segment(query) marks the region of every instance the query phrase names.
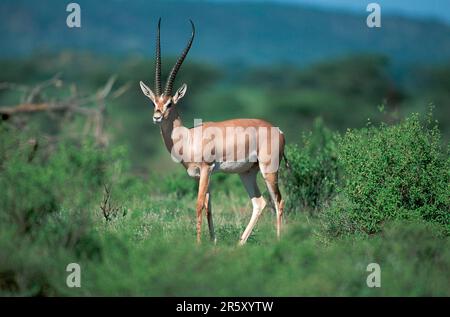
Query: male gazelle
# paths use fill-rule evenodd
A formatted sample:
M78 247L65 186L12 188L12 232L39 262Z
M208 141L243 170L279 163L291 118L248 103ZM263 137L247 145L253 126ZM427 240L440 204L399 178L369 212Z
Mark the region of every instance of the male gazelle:
M192 34L184 50L171 71L163 91L161 85L160 23L161 18L158 23L156 42L156 55L155 88L154 92L141 81L140 86L143 92L152 102L154 106L153 122L160 125L161 134L166 147L174 159L180 162L187 170L189 176L199 179L198 195L196 207L197 221L197 242L201 241L202 212L205 208L211 240L216 241L211 210L210 177L212 172L220 171L228 173L238 173L250 197L253 208L251 219L240 239L239 244L245 244L266 204L257 185L257 172L261 172L275 206L277 219L277 237L280 237L283 210L284 204L278 186L278 170L283 154L285 140L282 132L265 121L257 119L235 119L219 122L207 122L189 129L184 127L177 109L177 105L187 92L187 85L183 84L173 95L173 85L177 74L192 45L195 33L195 27L191 20Z

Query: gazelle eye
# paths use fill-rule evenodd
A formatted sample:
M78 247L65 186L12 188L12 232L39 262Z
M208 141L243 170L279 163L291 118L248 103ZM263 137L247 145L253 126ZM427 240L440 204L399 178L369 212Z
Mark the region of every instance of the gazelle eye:
M169 109L171 107L172 103L170 100L168 101L167 102L164 106L164 109Z

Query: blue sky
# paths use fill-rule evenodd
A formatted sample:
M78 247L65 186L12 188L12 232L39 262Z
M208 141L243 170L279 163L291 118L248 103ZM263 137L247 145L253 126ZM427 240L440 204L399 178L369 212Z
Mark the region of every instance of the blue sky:
M419 18L429 18L436 19L450 23L450 0L254 0L252 1L271 2L279 2L305 4L323 7L323 8L348 10L365 14L365 9L368 3L375 2L379 3L382 8L382 13L401 15ZM221 1L241 1L239 0L218 0Z

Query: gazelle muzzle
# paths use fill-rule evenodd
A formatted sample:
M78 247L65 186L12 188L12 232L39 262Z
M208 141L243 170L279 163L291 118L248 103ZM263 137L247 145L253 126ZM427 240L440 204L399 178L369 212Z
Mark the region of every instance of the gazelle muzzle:
M156 111L153 116L153 121L155 124L160 123L161 123L163 118L163 114L159 111Z

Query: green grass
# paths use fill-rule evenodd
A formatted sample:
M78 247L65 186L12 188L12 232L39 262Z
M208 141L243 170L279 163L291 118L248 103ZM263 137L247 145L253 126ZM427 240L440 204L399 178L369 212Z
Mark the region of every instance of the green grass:
M269 207L265 210L247 244L238 248L237 243L251 216L251 204L237 176L214 175L211 180L213 214L218 241L215 245L208 240L206 218L203 224L203 244L195 244L196 223L195 210L196 183L181 168L169 173L152 173L144 180L132 174L127 166L127 153L121 148L100 148L88 140L82 142L68 138L55 146L38 137L35 141L40 145L35 150L30 141L33 131L20 132L8 126L0 126L0 291L0 295L45 296L385 296L450 296L450 238L448 234L448 197L444 194L448 184L448 153L441 146L438 129L423 127L416 115L396 125L351 131L337 139L312 135L298 148L292 148L289 157L293 160L306 160L291 165L298 173L282 179L282 193L291 193L290 207L302 202L299 208L287 208L281 241L276 240L274 212ZM81 288L69 288L66 284L68 263L78 263L81 267ZM381 268L381 288L369 288L366 283L369 263L378 263ZM390 200L397 191L398 179L411 191L397 200ZM342 179L324 184L316 181L328 175L338 178L337 167L343 166ZM110 191L107 218L102 211L105 185ZM376 230L366 230L376 216ZM304 194L295 197L295 188L300 188ZM314 202L315 211L310 213L310 202ZM361 149L366 149L369 154L364 156ZM313 144L319 144L319 153ZM319 135L327 130L318 129Z
M203 244L195 244L195 224L194 199L190 197L178 199L173 195L157 196L130 196L126 202L113 200L112 204L119 204L128 211L125 216L121 214L110 222L105 221L98 208L91 209L92 223L77 246L82 252L73 252L73 248L48 241L50 231L41 232L33 242L20 238L11 230L1 230L0 291L2 295L53 295L76 296L98 295L115 296L304 296L427 296L450 295L449 279L450 247L448 238L439 237L435 228L422 224L402 222L389 224L382 235L332 239L323 234L322 225L318 219L301 214L290 214L286 219L281 242L275 239L275 217L269 208L264 212L246 247L238 247L237 242L250 217L251 207L240 187L241 193L225 194L217 187L213 209L218 241L216 246L209 241L205 223L203 227ZM81 288L68 288L65 283L67 263L80 263L82 271ZM368 288L366 266L373 262L380 264L382 272L382 288Z
M321 234L321 223L304 215L287 217L282 239L279 243L275 237L275 217L269 209L264 213L253 235L245 247L237 247L236 243L250 216L250 205L242 196L234 197L218 193L216 198L229 203L225 204L216 203L214 211L218 242L214 245L208 241L205 224L202 246L195 245L195 219L193 209L194 199L183 200L171 208L164 207L174 203L170 201L132 207L143 211L131 213L130 218L101 228L103 249L101 261L88 261L85 266L84 285L80 290L60 289L64 295L146 295L169 296L377 296L394 295L418 296L431 295L449 295L450 289L445 281L449 280L450 247L448 239L439 240L430 228L417 224L399 223L390 225L382 236L332 240ZM382 287L378 289L368 288L366 284L366 266L373 262L380 263L382 270Z

